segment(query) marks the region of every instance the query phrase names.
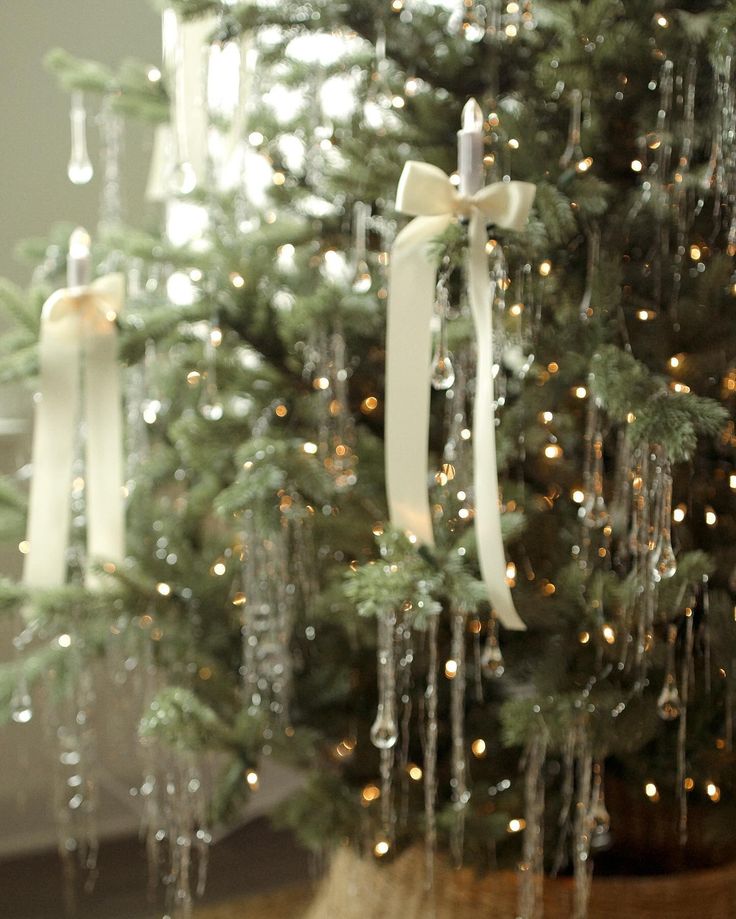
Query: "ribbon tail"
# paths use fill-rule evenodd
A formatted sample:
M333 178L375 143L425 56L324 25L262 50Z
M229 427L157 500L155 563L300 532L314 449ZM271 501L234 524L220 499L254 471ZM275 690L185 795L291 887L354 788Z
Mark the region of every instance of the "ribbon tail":
M78 318L73 315L58 319L48 318L49 311L45 306L41 326L39 348L40 368L39 399L36 405L32 452L33 475L30 487L27 535L29 550L24 559L23 582L30 587L47 588L61 586L66 580L66 554L69 542L70 514L70 493L75 447L79 398L80 352L78 334Z
M84 391L86 429L86 501L88 561L85 580L88 587L96 587L100 580L90 563L121 562L125 554L124 504L123 500L122 409L120 374L117 360L118 342L117 330L113 322L88 327L85 338ZM121 300L115 296L112 301L119 307Z
M476 210L470 220L468 262L469 298L476 331L478 354L473 430L473 445L475 500L475 527L481 576L486 585L491 603L503 625L508 629L523 630L527 627L516 611L506 579L506 561L501 530L495 436L494 400L492 366L492 286L489 277L486 250L485 220Z
M386 488L390 518L393 525L412 532L421 543L432 546L434 541L428 490L428 442L430 409L429 364L431 357L431 320L435 296L437 260L429 251L429 243L446 229L451 219L449 215L416 218L397 236L391 258L387 319L385 401L385 456Z

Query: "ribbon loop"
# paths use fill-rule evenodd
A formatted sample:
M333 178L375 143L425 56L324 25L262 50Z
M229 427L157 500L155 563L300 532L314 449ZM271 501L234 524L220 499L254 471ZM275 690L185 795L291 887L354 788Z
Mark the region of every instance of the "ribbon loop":
M478 345L478 360L473 433L475 521L480 569L491 601L503 625L514 630L526 628L515 609L506 580L506 563L502 541L496 458L492 366L492 312L493 290L486 253L486 223L520 231L526 223L536 190L533 184L521 182L494 183L469 197L460 196L447 175L436 166L412 161L405 164L397 191L397 210L415 218L397 236L392 253L388 300L386 360L386 485L390 517L395 526L412 531L420 542L432 546L434 542L429 496L428 442L430 403L429 368L432 317L438 257L430 245L458 215L470 218L467 260L469 297Z
M115 321L124 304L124 277L118 274L102 277L87 287L59 290L49 297L42 310L40 340L40 396L36 406L32 453L33 476L30 489L27 537L29 548L24 560L23 580L28 586L47 588L65 583L69 537L71 487L79 409L83 394L86 447L85 480L88 559L119 562L124 558L124 529L121 389L117 361L117 332ZM86 585L94 586L95 578L88 566Z

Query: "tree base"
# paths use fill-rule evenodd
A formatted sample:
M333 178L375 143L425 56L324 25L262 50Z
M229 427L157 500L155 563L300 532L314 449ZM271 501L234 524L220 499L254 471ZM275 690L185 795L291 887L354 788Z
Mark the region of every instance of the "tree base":
M425 893L423 854L419 848L407 851L390 864L382 864L358 856L348 847L337 851L304 919L431 919L476 919L480 915L491 915L496 919L517 919L518 877L512 872L504 871L480 876L468 868L455 870L439 859L432 894ZM736 863L720 868L656 877L604 877L593 880L588 919L720 919L736 915ZM569 919L574 915L572 878L544 880L544 919Z

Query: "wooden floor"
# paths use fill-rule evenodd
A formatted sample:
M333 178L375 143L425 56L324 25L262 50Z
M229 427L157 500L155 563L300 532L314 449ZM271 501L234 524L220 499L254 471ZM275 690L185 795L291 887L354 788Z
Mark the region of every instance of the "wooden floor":
M147 896L147 866L142 845L135 838L104 842L99 859L99 877L92 893L78 892L75 905L65 904L63 875L56 853L48 853L0 862L0 918L5 919L142 919L162 919L163 899L150 901ZM301 912L300 906L309 900L310 862L308 855L296 845L290 834L273 830L266 820L256 820L214 846L212 850L207 889L197 916L203 919L229 919L236 916L251 919L268 915L270 919L297 919ZM246 912L239 908L234 912L229 902L242 902L243 897L260 894ZM273 898L265 895L277 891Z

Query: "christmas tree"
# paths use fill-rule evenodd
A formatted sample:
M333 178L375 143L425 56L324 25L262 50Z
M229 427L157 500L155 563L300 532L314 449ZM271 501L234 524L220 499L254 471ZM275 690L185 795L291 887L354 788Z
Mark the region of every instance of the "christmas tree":
M670 845L648 855L653 871L722 861L733 811L734 457L736 188L733 10L728 3L400 0L241 2L178 0L165 9L163 66L127 62L118 72L55 51L48 61L73 99L72 182L89 181L92 169L84 144L84 98L100 98L108 128L101 225L93 241L66 226L26 250L39 266L27 293L3 285L0 298L17 329L3 341L3 380L42 379L29 505L17 478L2 483L3 533L26 553L25 584L2 583L2 606L22 618L17 658L0 673L4 709L17 723L30 719L36 683L57 696L60 755L80 780L60 806L64 846L94 861L94 760L88 722L90 662L102 656L141 705L140 739L149 763L141 786L153 862L167 848L172 907L189 915L191 849L205 862L212 824L235 819L271 756L295 764L305 781L279 812L306 845L326 849L344 840L383 864L413 846L424 846L428 888L438 850L458 865L521 864L520 916L537 916L541 873L575 873L574 916L586 916L594 852L643 846L606 807L606 789L624 813L667 822ZM116 156L123 115L157 126L149 196L163 203L164 218L122 220ZM124 443L114 421L117 395L107 349L118 357L126 401ZM79 426L65 385L75 386L83 368L85 421ZM125 551L114 483L124 455ZM703 815L697 841L688 845L688 809ZM80 335L60 361L64 321ZM44 411L53 435L39 444Z

